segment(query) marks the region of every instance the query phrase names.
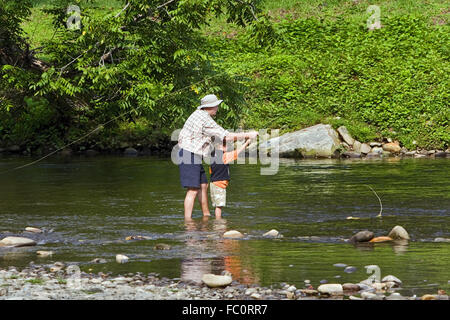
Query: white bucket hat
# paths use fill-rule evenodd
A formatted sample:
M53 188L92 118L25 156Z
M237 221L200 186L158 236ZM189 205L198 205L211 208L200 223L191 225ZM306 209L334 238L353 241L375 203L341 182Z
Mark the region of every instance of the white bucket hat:
M200 109L210 107L214 107L220 105L223 101L224 100L219 100L216 95L212 94L208 95L207 95L201 99L201 105L196 109Z

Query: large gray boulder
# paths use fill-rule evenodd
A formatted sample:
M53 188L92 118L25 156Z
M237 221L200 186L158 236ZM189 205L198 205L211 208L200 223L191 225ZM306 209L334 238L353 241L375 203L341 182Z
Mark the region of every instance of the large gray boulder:
M338 133L329 125L320 124L300 130L285 134L279 137L273 138L259 144L259 149L265 148L273 154L273 147L278 143L279 150L278 151L281 157L311 157L329 158L335 155L335 151L339 148L340 144Z

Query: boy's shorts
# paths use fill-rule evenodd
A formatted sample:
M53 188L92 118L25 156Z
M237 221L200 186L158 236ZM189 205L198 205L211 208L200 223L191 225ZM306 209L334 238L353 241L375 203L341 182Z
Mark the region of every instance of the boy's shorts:
M181 148L178 154L179 158L179 162L180 180L182 187L187 188L200 188L201 184L208 183L206 174L204 168L202 164L202 157ZM185 159L185 163L181 160Z
M226 188L221 188L217 186L213 183L211 181L210 186L210 192L211 196L212 204L215 207L225 207L226 203Z

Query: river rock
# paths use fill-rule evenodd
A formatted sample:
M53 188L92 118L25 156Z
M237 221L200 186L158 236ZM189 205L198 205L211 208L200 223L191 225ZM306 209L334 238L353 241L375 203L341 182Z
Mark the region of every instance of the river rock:
M155 245L154 248L156 250L170 250L171 248L171 246L167 244L163 243L159 243Z
M382 154L383 150L383 148L381 147L375 147L371 149L370 153L377 154Z
M49 257L53 255L53 251L37 251L36 254L40 257L44 258L45 257Z
M400 293L392 293L390 296L386 297L386 300L407 300L407 298L402 296Z
M371 240L374 236L374 233L370 231L364 230L366 231L361 231L352 236L349 241L353 243L358 242L367 242Z
M393 153L399 153L401 150L401 148L399 144L394 142L390 142L392 143L387 143L382 145L383 150L386 151Z
M368 292L362 292L361 295L361 297L367 300L383 300L384 298L384 296L382 295L378 295L374 293Z
M396 277L392 275L389 275L382 278L384 279L380 280L384 283L389 282L393 282L400 286L402 283L402 281Z
M347 158L361 158L361 154L357 152L351 151L347 151L342 154L342 157Z
M343 288L341 284L323 284L319 286L317 290L321 293L323 294L336 295L342 295L343 293Z
M136 149L129 147L131 148L126 148L124 152L124 155L130 156L134 156L138 154L138 151Z
M129 259L127 256L121 254L117 254L116 257L116 262L119 263L127 263Z
M382 143L378 142L371 142L369 143L370 147L381 147L382 145Z
M410 238L408 232L401 226L395 226L390 232L387 236L395 240L409 240Z
M357 284L350 283L346 283L342 285L344 291L358 291L360 290L360 286Z
M204 274L202 277L202 281L209 287L219 287L226 286L232 283L232 280L231 276L227 275Z
M273 148L278 144L278 151L280 156L285 157L312 157L329 158L335 155L335 153L340 146L340 142L338 134L330 125L319 124L301 130L285 134L279 137L272 138L259 144L259 148L264 150L271 151L272 155L274 151ZM252 154L253 149L249 149L249 153Z
M360 151L360 152L364 154L368 154L371 150L371 148L368 144L365 143L361 144Z
M447 153L445 152L439 151L441 152L436 152L435 155L435 157L446 157L447 155Z
M422 300L437 300L438 298L434 295L428 294L426 294L422 296L421 299Z
M264 237L273 237L275 238L279 236L280 234L277 230L273 229L263 234Z
M235 230L231 230L226 232L223 234L223 237L230 238L242 238L243 236L244 235L240 232Z
M385 236L379 236L381 237L376 237L370 240L369 242L375 242L373 243L383 242L392 241L393 239L389 237Z
M350 133L349 133L347 128L344 126L342 126L338 128L337 131L345 142L349 145L351 146L354 144L355 140L355 139L351 137Z
M450 242L450 238L443 238L437 237L439 238L435 238L434 241L435 242Z
M9 236L10 237L6 237L0 241L0 246L11 246L15 247L32 246L36 245L36 243L34 240L27 238L23 237L19 237Z
M361 142L360 142L357 140L355 140L352 147L354 152L359 153L361 152L361 144L362 146Z
M26 226L25 231L35 233L42 233L43 231L41 229L32 227L27 227Z
M345 268L344 271L346 273L352 273L356 271L357 269L358 268L351 266L349 266Z
M347 267L347 264L341 263L337 263L332 265L335 267L343 268Z
M96 258L92 260L91 259L90 263L99 264L107 263L107 260L105 259L100 258Z
M317 295L319 292L317 290L311 289L300 289L301 294L307 295L308 296Z

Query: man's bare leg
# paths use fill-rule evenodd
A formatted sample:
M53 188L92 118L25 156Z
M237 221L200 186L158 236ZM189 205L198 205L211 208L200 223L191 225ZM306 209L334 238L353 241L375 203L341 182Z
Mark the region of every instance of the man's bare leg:
M195 199L200 192L199 193L200 189L198 188L188 188L185 199L184 204L184 213L185 219L191 219L194 205Z
M208 187L208 183L203 183L202 182L200 191L199 191L197 196L201 206L203 214L203 216L210 216L209 208L208 203L208 196L207 191Z

